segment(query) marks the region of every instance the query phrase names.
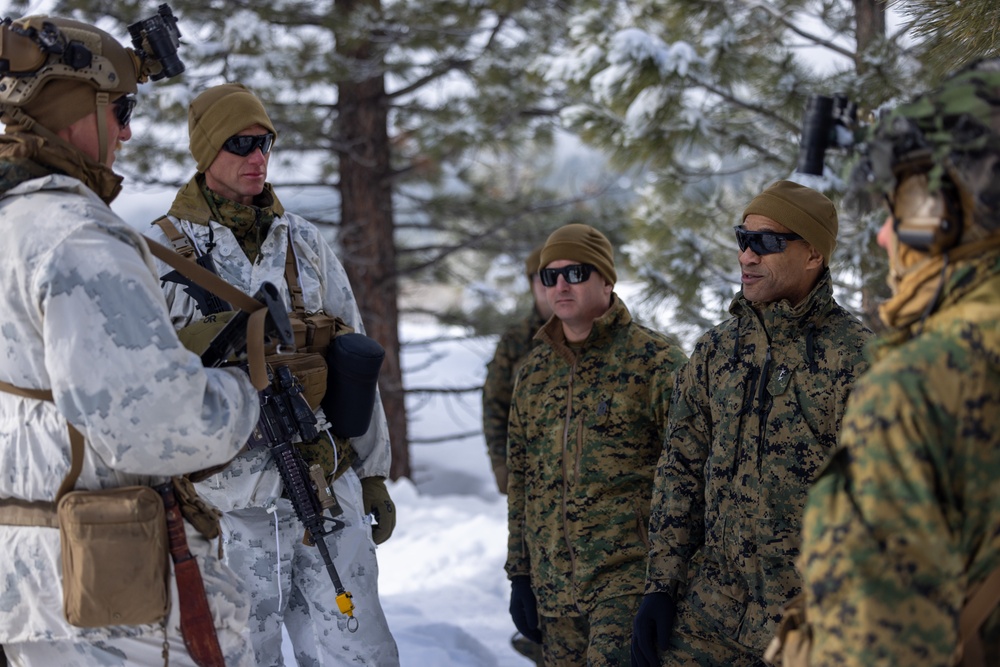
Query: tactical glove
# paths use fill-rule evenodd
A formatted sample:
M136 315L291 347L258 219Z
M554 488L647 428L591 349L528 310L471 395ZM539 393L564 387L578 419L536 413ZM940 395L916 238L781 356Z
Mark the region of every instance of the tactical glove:
M659 667L660 663L659 652L664 651L668 648L675 620L676 604L670 594L661 592L645 594L634 620L631 648L631 667Z
M519 575L511 578L511 597L509 610L513 621L518 631L527 638L536 643L541 643L542 635L539 625L536 598L531 588L530 577L526 575Z
M381 544L390 538L396 523L395 506L387 490L384 478L378 477L368 477L361 480L364 512L373 514L377 525L372 525L372 536L376 545Z

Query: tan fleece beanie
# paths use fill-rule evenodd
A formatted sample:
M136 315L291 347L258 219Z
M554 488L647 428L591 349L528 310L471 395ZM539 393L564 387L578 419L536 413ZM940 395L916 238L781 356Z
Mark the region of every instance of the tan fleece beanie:
M594 265L608 283L615 284L617 280L612 247L608 239L599 231L589 225L574 223L559 228L549 236L541 252L540 259L540 267L545 269L552 261L567 260Z
M248 88L238 83L229 83L210 88L201 93L190 103L188 115L190 150L197 163L198 172L205 172L215 159L227 139L254 125L261 125L277 137L277 133L261 102Z
M820 252L824 258L824 265L829 265L830 259L836 246L836 238L838 231L838 216L833 202L820 192L791 181L783 180L771 185L751 201L744 211L741 220L745 221L748 215L755 214L767 217L782 225L802 237Z

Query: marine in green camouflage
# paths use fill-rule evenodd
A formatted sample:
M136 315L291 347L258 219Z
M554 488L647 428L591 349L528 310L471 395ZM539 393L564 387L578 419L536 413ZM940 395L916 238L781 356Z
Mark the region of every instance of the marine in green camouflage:
M553 317L538 334L542 344L534 349L519 371L510 416L508 448L509 486L509 540L506 567L509 576L529 575L538 601L538 612L544 617L586 616L602 603L621 596L641 596L648 545L646 533L653 474L665 433L668 405L675 372L686 359L682 351L666 337L634 322L626 306L613 293L611 309L594 321L589 337L581 344L567 345L561 322ZM620 617L621 626L627 630L632 619Z
M1000 563L1000 262L1000 59L982 62L948 80L941 88L899 108L876 128L868 159L876 177L856 179L877 184L894 204L878 241L888 250L895 294L880 311L892 331L871 347L872 369L859 380L849 402L838 451L810 491L803 524L803 549L798 565L805 581L807 619L812 633L811 666L893 665L950 666L958 663L960 613L967 600ZM952 198L962 236L941 250L902 242L900 228L908 225L903 184L910 178L928 175L924 193ZM1000 615L994 610L979 631L986 665L1000 664ZM929 226L943 228L940 217Z
M836 444L836 435L854 379L867 367L861 349L871 333L833 299L831 276L825 268L813 290L795 307L788 300L751 304L741 292L730 305L731 318L701 336L673 391L667 441L657 469L650 525L651 548L646 593L669 593L678 603L677 625L662 664L720 664L720 654L735 664L757 664L774 631L783 605L802 588L793 564L799 549L800 520L807 489Z
M516 374L521 364L539 341L532 339L546 321L534 307L530 315L511 326L500 337L494 356L487 366L487 372L482 395L483 428L489 457L501 493L506 493L507 481L506 459L509 413Z

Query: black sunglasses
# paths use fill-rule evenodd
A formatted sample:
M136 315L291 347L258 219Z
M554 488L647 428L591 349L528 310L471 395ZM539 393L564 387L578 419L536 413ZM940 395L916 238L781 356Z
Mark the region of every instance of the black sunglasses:
M792 233L783 233L767 231L748 231L741 226L734 227L738 245L741 252L745 251L748 247L758 255L764 255L783 252L787 247L788 241L802 240L802 236Z
M124 128L129 125L136 103L136 98L131 95L123 95L113 102L114 115L120 127Z
M552 287L556 285L559 276L562 275L568 284L577 284L585 282L590 278L591 274L595 267L588 264L574 264L558 268L544 268L539 271L540 278L543 285L547 287Z
M264 156L270 152L274 139L274 134L270 133L260 135L235 135L226 140L221 147L226 151L242 157L247 156L255 150L259 148Z

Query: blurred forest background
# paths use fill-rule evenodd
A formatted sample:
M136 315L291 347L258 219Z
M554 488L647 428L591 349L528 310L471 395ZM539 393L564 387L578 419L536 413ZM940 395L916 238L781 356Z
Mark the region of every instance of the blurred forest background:
M116 164L129 189L174 190L190 178L195 166L187 151L186 105L201 89L227 81L243 82L261 96L279 133L268 176L286 206L326 228L352 280L368 332L388 350L380 382L394 445L393 479L411 475L399 332L400 317L429 317L469 336L495 334L530 306L522 259L559 225L582 221L605 231L618 250L619 273L640 284L638 302L669 312L671 333L690 336L721 321L739 285L733 227L748 200L777 178L791 178L824 191L841 206L841 236L833 267L838 298L877 329L876 306L887 293L883 255L873 241L884 212L843 206L853 152L831 148L821 177L795 173L805 106L809 96L843 94L858 106L861 124L975 58L1000 55L1000 2L987 0L170 0L182 36L179 54L187 68L183 75L140 88L133 136ZM127 25L157 12L157 3L131 0L9 0L0 3L0 15L15 17L42 12L92 21L128 44ZM445 391L479 392L478 386L455 386Z

